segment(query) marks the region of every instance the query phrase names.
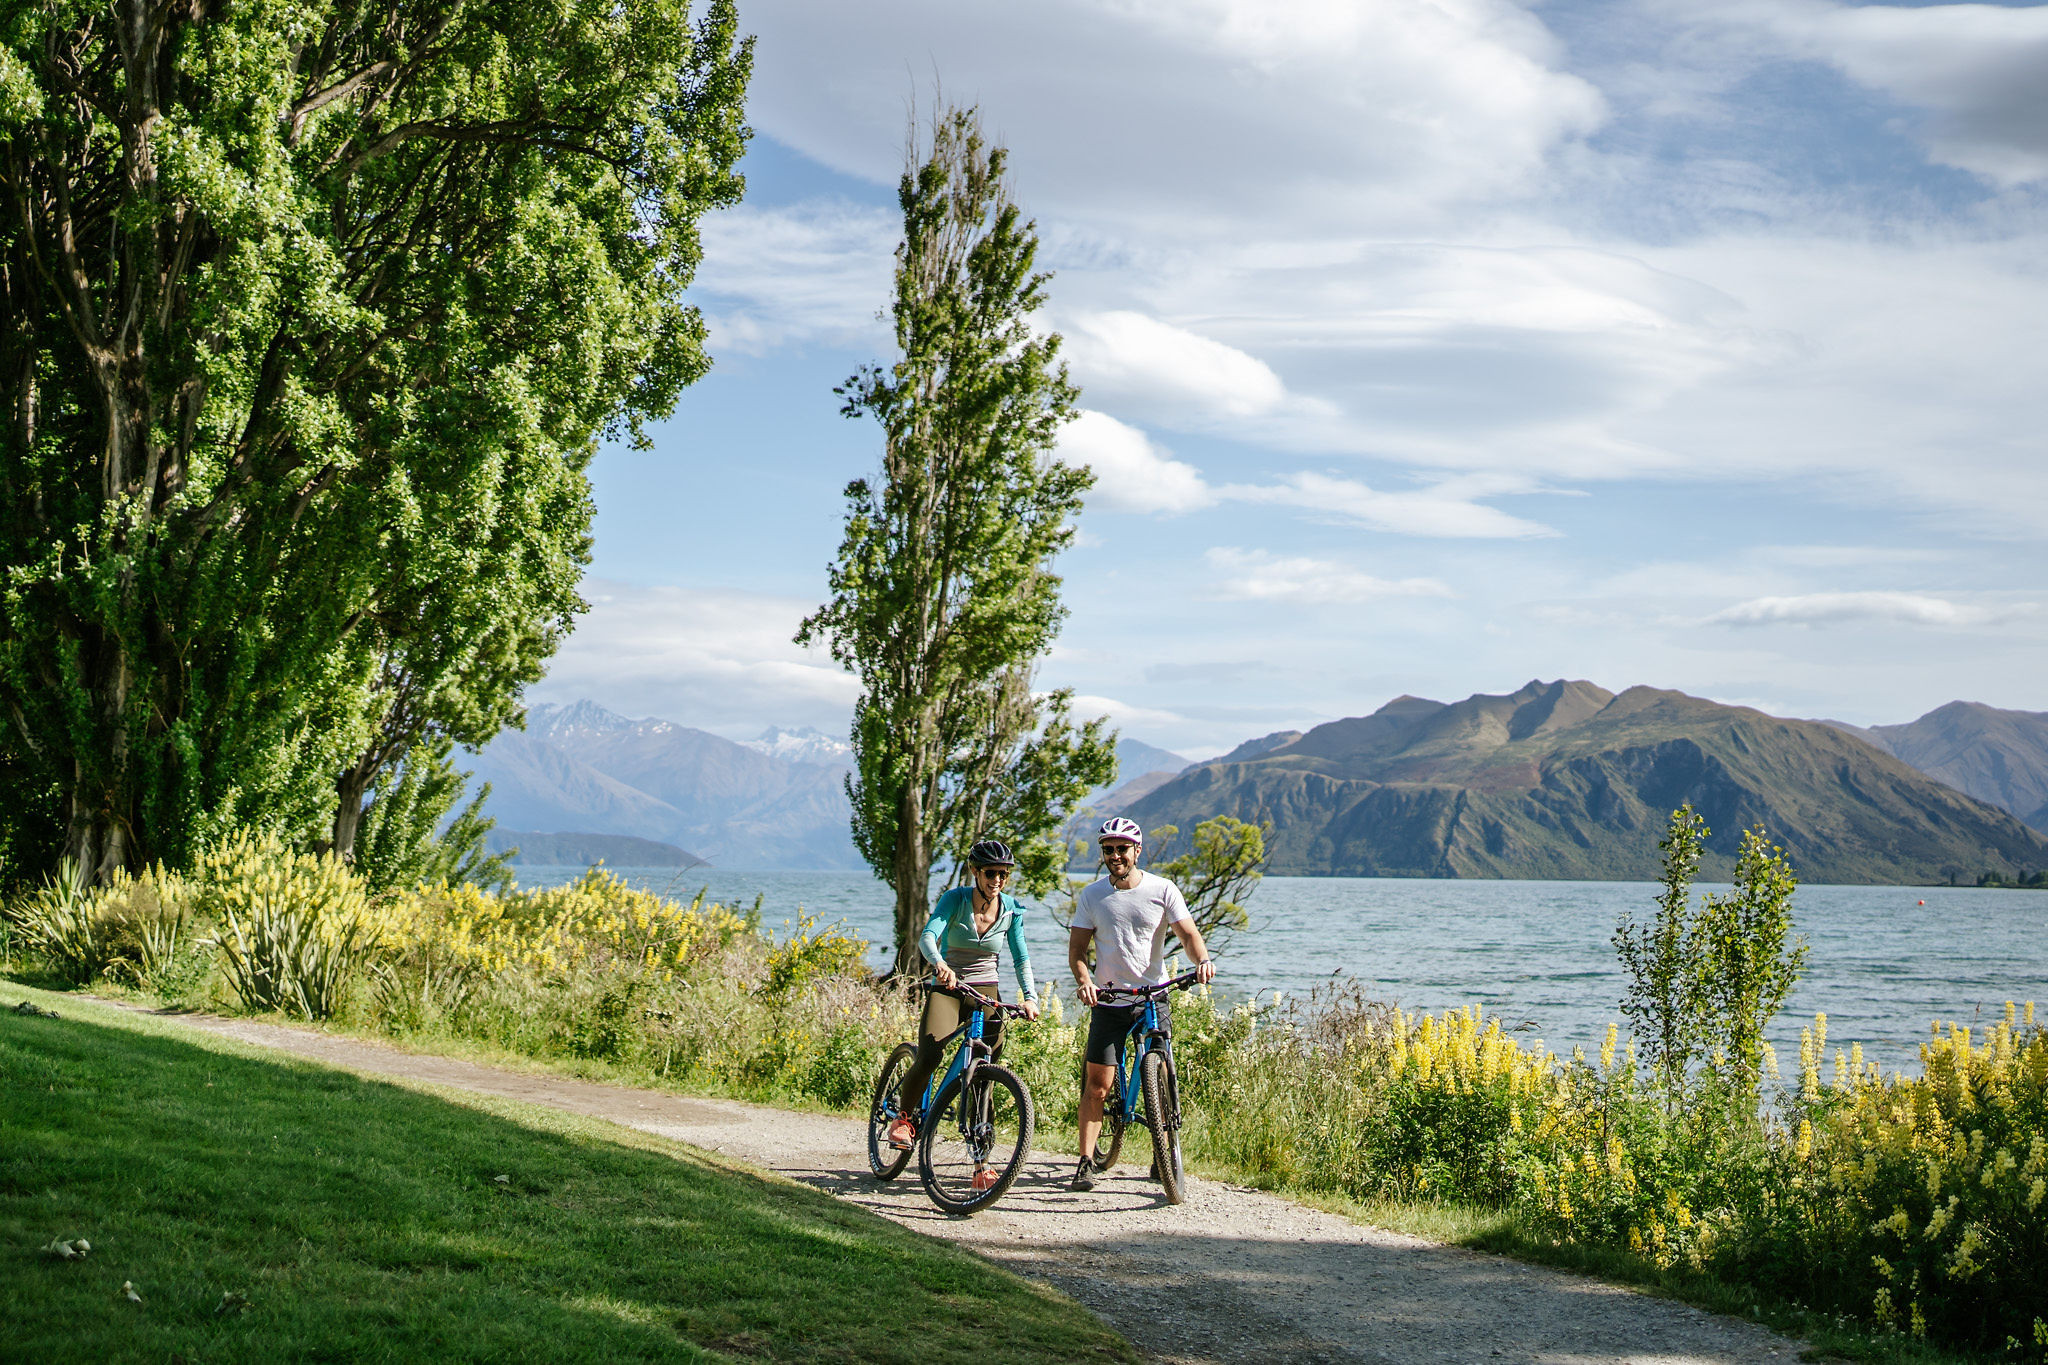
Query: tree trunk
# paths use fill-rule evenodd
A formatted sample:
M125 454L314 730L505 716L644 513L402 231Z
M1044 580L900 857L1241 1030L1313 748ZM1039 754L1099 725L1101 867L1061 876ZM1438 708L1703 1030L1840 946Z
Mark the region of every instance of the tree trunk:
M924 836L922 788L917 782L906 783L900 802L893 863L896 894L895 917L895 959L890 976L909 980L921 977L926 967L917 944L930 912L929 874L931 861Z
M378 770L375 766L358 764L343 771L336 780L337 804L328 851L343 862L353 863L353 846L364 811L363 797Z

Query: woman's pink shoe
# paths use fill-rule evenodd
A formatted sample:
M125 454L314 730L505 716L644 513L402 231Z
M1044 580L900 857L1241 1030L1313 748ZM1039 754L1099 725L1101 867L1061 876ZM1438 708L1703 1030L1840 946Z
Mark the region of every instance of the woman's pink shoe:
M984 1166L977 1169L973 1176L971 1184L973 1191L980 1192L992 1188L998 1181L999 1177L997 1172L990 1167Z
M906 1116L895 1119L887 1131L887 1140L890 1146L900 1150L910 1150L914 1145L917 1130L911 1119Z

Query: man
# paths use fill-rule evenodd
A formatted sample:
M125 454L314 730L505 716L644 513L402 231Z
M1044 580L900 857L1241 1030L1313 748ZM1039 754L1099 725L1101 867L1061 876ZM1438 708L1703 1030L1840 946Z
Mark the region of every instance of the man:
M1136 822L1119 817L1104 821L1098 837L1107 876L1081 889L1070 931L1069 958L1081 1002L1092 1010L1084 1057L1084 1083L1079 1109L1079 1163L1069 1187L1077 1191L1091 1191L1095 1182L1093 1159L1106 1101L1114 1084L1118 1053L1144 1007L1099 1005L1100 989L1154 985L1165 981L1164 946L1168 929L1177 936L1201 983L1214 979L1214 965L1179 888L1170 881L1137 868L1143 834ZM1086 961L1091 942L1096 950L1096 969L1092 977Z

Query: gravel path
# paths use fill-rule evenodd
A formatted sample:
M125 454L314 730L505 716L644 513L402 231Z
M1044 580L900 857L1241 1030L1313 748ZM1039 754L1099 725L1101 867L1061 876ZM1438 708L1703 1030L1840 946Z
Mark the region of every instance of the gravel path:
M1142 1169L1123 1164L1087 1195L1065 1190L1071 1159L1039 1154L1000 1204L969 1220L943 1216L926 1201L912 1168L892 1184L878 1185L868 1173L864 1125L857 1120L509 1071L296 1028L196 1015L167 1015L185 1025L371 1075L415 1080L516 1099L602 1118L721 1152L803 1181L921 1231L954 1240L1019 1273L1052 1283L1092 1309L1154 1359L1179 1365L1215 1362L1539 1362L1543 1365L1765 1365L1797 1359L1799 1344L1760 1327L1573 1275L1352 1223L1262 1192L1190 1177L1187 1203L1167 1207Z

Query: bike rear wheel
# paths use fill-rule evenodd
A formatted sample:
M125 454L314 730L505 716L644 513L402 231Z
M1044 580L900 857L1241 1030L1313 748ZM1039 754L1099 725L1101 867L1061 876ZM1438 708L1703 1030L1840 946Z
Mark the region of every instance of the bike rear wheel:
M900 1114L898 1094L917 1055L916 1046L901 1043L887 1058L878 1076L871 1101L868 1130L868 1147L871 1169L877 1180L888 1181L900 1174L912 1156L912 1150L894 1148L887 1142L887 1129Z
M919 1169L924 1188L936 1206L949 1213L971 1214L996 1202L1014 1182L1028 1156L1035 1131L1035 1106L1023 1081L1006 1068L986 1062L948 1084L933 1104L918 1143ZM983 1189L975 1189L975 1173L984 1169L993 1173Z
M1185 1191L1184 1172L1178 1135L1179 1121L1176 1085L1164 1053L1151 1050L1140 1060L1140 1077L1148 1127L1153 1138L1154 1172L1162 1187L1167 1202L1174 1205L1183 1202Z

